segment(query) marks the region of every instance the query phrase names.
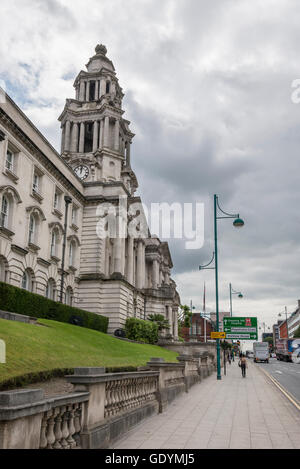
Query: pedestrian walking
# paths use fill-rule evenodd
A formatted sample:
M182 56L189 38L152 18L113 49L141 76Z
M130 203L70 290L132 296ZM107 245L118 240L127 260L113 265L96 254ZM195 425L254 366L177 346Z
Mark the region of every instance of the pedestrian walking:
M231 366L231 353L228 353L228 361Z
M241 368L242 373L242 377L246 377L246 368L248 368L246 356L242 354L242 355L239 361L239 365Z

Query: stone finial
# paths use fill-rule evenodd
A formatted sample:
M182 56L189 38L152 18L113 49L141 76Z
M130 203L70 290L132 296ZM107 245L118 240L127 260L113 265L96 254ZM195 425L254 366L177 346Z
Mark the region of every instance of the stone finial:
M95 49L97 56L98 54L103 55L105 56L107 52L107 48L104 45L100 44L100 45L98 44Z

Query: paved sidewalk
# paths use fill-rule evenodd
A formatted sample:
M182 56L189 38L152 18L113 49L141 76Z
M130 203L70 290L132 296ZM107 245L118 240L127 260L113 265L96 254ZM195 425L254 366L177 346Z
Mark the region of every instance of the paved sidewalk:
M172 403L163 414L154 415L143 422L115 444L111 449L224 449L279 449L300 448L300 413L252 362L248 361L247 378L242 378L240 369L236 361L227 366L227 376L222 376L222 381L217 381L215 373L201 383L193 386L187 394L183 394Z

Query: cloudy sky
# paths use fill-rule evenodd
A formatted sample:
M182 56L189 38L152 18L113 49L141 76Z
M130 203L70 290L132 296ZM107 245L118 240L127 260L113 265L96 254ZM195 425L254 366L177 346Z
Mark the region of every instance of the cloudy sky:
M136 134L132 151L133 166L140 183L139 193L147 205L153 202L203 202L205 206L205 241L203 249L186 251L184 241L170 241L174 265L174 275L183 303L193 302L197 309L202 308L203 284L206 280L208 309L214 310L214 271L199 272L198 265L209 261L213 250L213 196L216 192L225 211L241 214L246 224L242 230L233 229L232 220L220 220L219 225L220 309L229 311L229 283L244 294L244 300L234 299L233 310L236 315L256 315L269 326L276 322L278 313L286 306L293 312L300 297L300 223L299 219L300 195L299 167L300 131L300 105L291 100L293 80L300 78L300 1L293 0L133 0L1 0L0 59L0 78L8 93L56 148L60 149L60 133L58 119L66 98L74 96L73 83L76 76L93 54L97 43L105 44L126 96L124 100L125 117L132 122L131 128Z

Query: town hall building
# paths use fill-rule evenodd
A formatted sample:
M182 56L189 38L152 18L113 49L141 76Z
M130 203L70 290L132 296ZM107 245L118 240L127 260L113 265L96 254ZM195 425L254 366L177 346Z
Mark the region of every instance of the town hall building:
M172 261L167 242L161 242L159 238L148 233L147 237L135 237L129 234L125 237L100 236L97 228L101 222L101 209L108 204L115 206L118 213L120 199L125 200L127 211L142 200L135 194L138 187L138 182L131 163L131 147L134 135L130 129L130 122L123 117L122 101L124 96L117 77L113 63L109 60L105 46L99 44L95 50L96 54L87 62L86 71L81 71L74 82L75 97L67 100L63 111L59 118L61 125L61 153L57 152L8 95L4 93L0 103L0 280L58 301L109 317L109 333L123 326L128 316L146 319L150 314L161 313L170 321L169 335L176 339L178 335L177 315L180 302L175 283L171 277Z

